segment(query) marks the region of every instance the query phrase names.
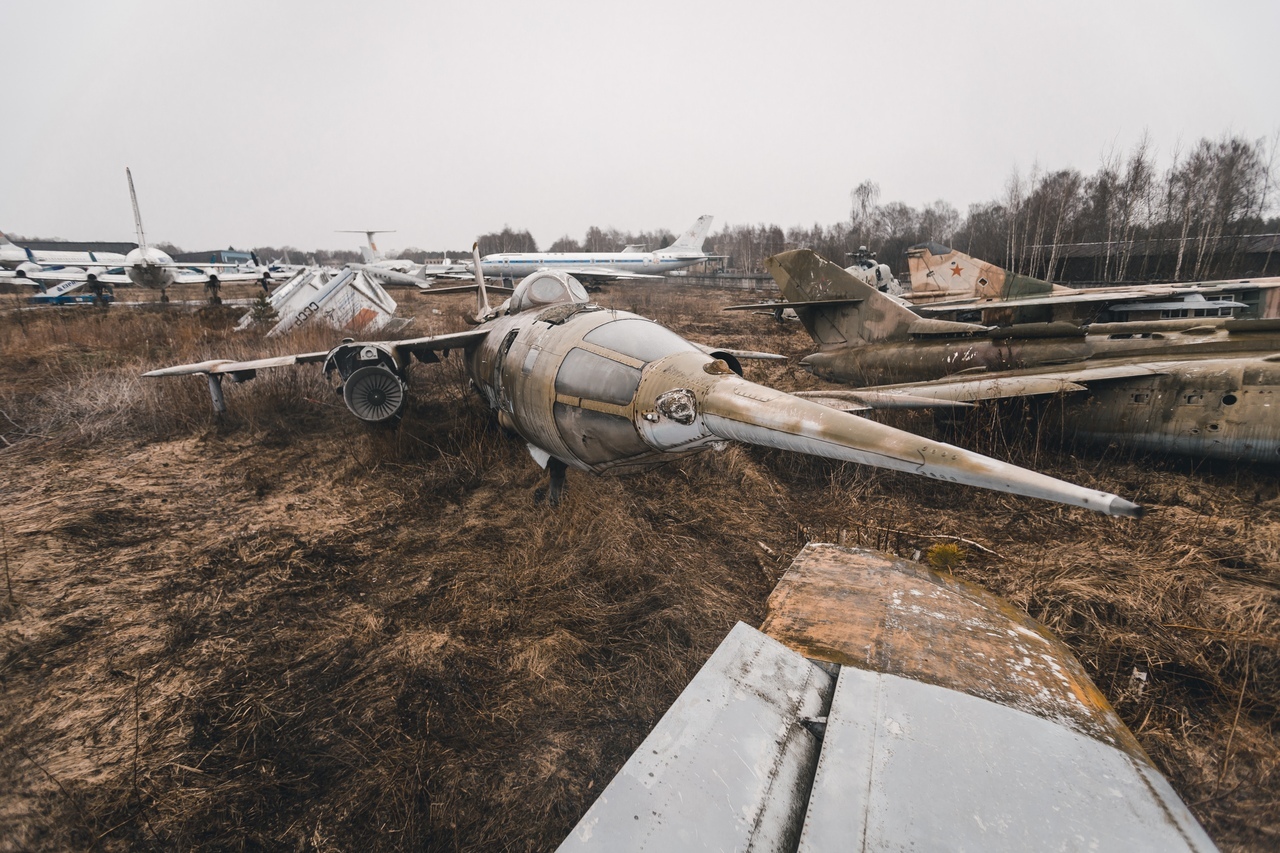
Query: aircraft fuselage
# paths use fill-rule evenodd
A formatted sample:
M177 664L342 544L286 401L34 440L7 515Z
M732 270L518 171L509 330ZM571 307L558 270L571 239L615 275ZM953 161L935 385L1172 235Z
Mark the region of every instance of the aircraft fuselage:
M488 255L481 259L482 273L488 277L516 280L521 279L538 270L565 270L574 273L596 267L623 272L650 275L661 275L699 263L708 258L703 252L678 252L627 252L605 253L580 252L572 253L502 253Z
M930 381L969 371L978 374L1105 359L1192 358L1280 352L1280 325L1273 321L1235 321L1228 325L1218 321L1158 321L1150 323L1095 324L1086 332L1078 328L1064 335L1053 335L1054 327L1042 323L1010 327L986 336L923 339L844 346L830 346L801 360L801 365L820 378L861 386Z
M1225 359L1208 359L1163 365L1161 373L1091 385L1086 396L1068 395L1061 398L1061 417L1044 418L1043 423L1066 437L1097 445L1120 445L1142 450L1239 461L1280 463L1280 363L1269 358L1242 357Z

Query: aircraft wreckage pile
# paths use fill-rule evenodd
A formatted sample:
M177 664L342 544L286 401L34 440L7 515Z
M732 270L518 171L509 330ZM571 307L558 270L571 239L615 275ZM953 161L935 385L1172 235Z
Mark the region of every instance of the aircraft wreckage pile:
M355 418L370 424L395 424L409 416L410 368L460 356L471 385L496 419L550 475L549 504L564 501L568 468L596 474L632 474L735 442L888 469L1132 518L1143 514L1135 502L867 419L857 413L880 409L962 410L1001 399L1047 400L1063 408L1052 422L1066 439L1272 463L1280 447L1272 402L1280 377L1280 320L1234 318L1234 308L1275 302L1265 282L1262 300L1214 299L1229 315L1128 319L1148 312L1208 311L1202 294L1123 291L1088 300L1090 317L1075 297L979 264L976 294L896 298L880 264L838 267L802 249L769 259L769 267L789 304L818 347L799 363L816 376L854 386L788 393L746 380L743 362L778 360L770 353L692 342L650 319L593 303L574 272L553 269L545 257L511 289L486 283L489 263L474 252L471 283L425 290L475 293L471 330L389 340L347 340L329 349L260 358L216 358L148 371L147 377L199 376L220 415L236 404L222 383L245 384L267 371L317 364ZM859 837L871 846L964 845L1013 850L1065 844L1131 849L1213 849L1212 843L1068 651L1024 614L978 590L874 553L810 545L778 586L760 633L740 624L564 841L563 849L704 849L709 843L809 850L843 849ZM417 274L368 263L337 272L301 270L270 296L275 336L321 314L335 327L387 334L405 326L382 284ZM708 216L687 240L700 255ZM511 257L494 262L497 278L516 267ZM947 257L942 247L923 247L917 258Z

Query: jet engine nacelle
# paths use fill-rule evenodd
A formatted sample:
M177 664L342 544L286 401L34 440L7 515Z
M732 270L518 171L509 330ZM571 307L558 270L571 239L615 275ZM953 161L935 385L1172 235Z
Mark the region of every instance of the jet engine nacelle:
M344 343L330 352L324 364L324 373L330 377L336 372L341 380L337 388L349 410L358 418L369 423L385 422L399 417L403 412L407 399L407 384L404 377L404 368L393 349L376 343Z

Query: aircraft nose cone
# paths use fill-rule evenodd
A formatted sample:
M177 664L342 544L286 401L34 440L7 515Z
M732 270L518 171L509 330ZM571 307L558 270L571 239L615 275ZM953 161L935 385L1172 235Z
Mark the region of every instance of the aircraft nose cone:
M1144 517L1146 511L1143 506L1136 504L1119 497L1115 497L1110 503L1108 507L1108 514L1138 518Z

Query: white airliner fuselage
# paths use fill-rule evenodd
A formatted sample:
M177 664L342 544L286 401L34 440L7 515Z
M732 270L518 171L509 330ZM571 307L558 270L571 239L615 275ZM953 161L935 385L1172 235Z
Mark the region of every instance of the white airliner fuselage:
M480 259L482 273L487 277L518 280L540 270L550 270L566 272L583 281L589 282L662 277L667 273L705 261L710 257L701 249L714 217L705 214L669 247L653 252L625 252L507 253L490 254Z
M708 256L702 252L670 252L634 253L611 252L607 253L501 253L486 255L481 261L483 274L489 277L522 278L538 270L558 270L595 266L644 275L660 275L704 261Z
M8 270L35 271L45 267L117 267L124 263L126 257L120 253L65 250L35 250L18 246L12 243L5 234L0 233L0 269Z

